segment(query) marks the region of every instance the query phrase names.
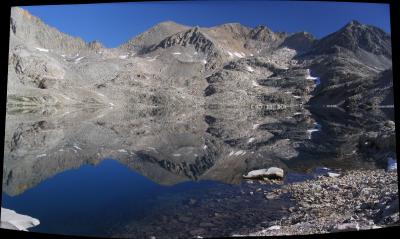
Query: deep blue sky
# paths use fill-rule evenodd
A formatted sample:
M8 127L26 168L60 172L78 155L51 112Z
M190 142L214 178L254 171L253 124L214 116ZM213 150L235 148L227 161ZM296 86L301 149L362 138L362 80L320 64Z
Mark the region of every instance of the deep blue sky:
M353 19L357 20L362 23L377 26L390 34L390 25L389 4L323 2L279 1L247 1L243 0L231 1L199 1L151 2L121 3L73 5L36 6L24 7L34 15L39 17L46 23L70 35L80 37L86 41L98 40L108 47L115 47L162 21L171 20L181 24L193 26L198 25L208 27L230 22L238 22L249 27L254 27L258 25L265 25L274 31L296 32L301 31L308 31L318 38L322 37L337 30Z

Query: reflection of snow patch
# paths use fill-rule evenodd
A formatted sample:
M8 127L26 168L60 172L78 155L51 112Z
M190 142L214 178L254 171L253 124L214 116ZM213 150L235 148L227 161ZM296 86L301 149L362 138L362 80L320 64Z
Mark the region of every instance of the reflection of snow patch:
M123 149L119 149L118 152L125 153L127 153L127 150Z
M114 104L113 103L109 103L110 106L114 106Z
M293 95L294 98L299 99L303 97L299 96Z
M248 143L252 143L255 139L256 138L250 138L248 141Z
M74 148L80 150L82 150L79 146L75 145L73 145Z
M297 112L292 115L301 115L303 113L301 112Z
M25 231L27 231L28 228L36 226L40 224L39 220L29 216L25 215L19 214L12 210L4 208L1 208L1 228Z
M49 52L49 50L48 49L36 47L36 50L43 52Z
M234 56L233 53L232 54L229 50L228 53L231 58L232 57Z
M174 157L180 157L182 155L180 154L173 154Z
M175 52L171 54L177 55L181 55L181 52Z
M36 158L45 157L47 155L45 154L39 154L41 155L37 155Z

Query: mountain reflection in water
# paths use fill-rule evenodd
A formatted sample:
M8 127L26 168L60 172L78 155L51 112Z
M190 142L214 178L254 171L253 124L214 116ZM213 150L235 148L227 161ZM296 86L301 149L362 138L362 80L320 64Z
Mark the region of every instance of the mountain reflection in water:
M227 193L226 198L235 199L243 187L242 175L251 170L276 166L290 173L307 173L319 166L348 169L380 167L379 162L368 160L359 151L359 140L363 132L373 130L381 123L394 117L391 112L376 111L347 113L338 109L318 109L292 108L274 111L235 108L213 109L170 109L153 107L142 109L75 109L46 111L8 112L6 124L5 151L3 175L3 206L40 219L41 224L32 231L82 235L102 235L129 222L143 220L149 223L149 216L161 209L165 210L186 205L188 210L195 210L196 200L194 195L201 195L209 199L220 193ZM261 217L265 210L277 209L275 213L270 213L272 218L277 217L284 202L266 207L254 206L254 200L263 200L254 198L249 201L239 199L231 204L233 208L225 210L237 211L234 207L239 205ZM225 228L231 232L240 226L233 224ZM237 215L232 214L225 222L237 220ZM244 225L253 223L244 219L240 223ZM250 220L258 220L257 215Z

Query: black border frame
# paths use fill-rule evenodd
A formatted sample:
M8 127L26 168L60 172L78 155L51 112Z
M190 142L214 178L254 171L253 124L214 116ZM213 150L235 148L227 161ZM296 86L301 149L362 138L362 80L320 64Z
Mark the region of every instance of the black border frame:
M15 6L44 5L79 4L108 3L119 2L138 2L151 1L155 2L156 0L143 0L141 1L135 0L47 0L1 0L2 5L0 17L1 35L3 39L2 44L7 45L1 48L0 59L0 78L3 82L0 88L1 115L0 136L0 152L2 153L0 162L3 166L4 150L5 121L6 113L7 89L8 60L9 32L11 7ZM400 92L399 90L400 84L395 80L400 78L400 62L399 58L400 42L399 31L400 33L400 1L393 0L373 1L364 0L364 1L357 0L347 1L339 0L333 1L319 0L326 2L349 2L372 3L382 3L390 5L390 21L391 27L393 83L394 97L395 119L396 125L400 125ZM360 231L345 232L324 234L303 235L283 236L286 238L334 238L346 236L358 236L362 237L367 236L373 236L394 235L400 232L400 226L394 226L385 228ZM52 234L11 230L0 228L0 235L5 235L5 238L90 238L97 238L95 237L71 236L56 234ZM396 128L396 141L400 142L399 130ZM396 147L396 154L400 156L400 147ZM3 170L0 170L1 178L3 178ZM233 1L226 0L227 5ZM175 1L186 1L184 0L172 0ZM316 0L305 0L312 2ZM244 237L247 238L257 238L255 237ZM267 238L276 238L274 237L264 237ZM208 2L213 0L204 0ZM286 0L289 1L297 1L295 0ZM165 0L157 0L159 1L167 1Z

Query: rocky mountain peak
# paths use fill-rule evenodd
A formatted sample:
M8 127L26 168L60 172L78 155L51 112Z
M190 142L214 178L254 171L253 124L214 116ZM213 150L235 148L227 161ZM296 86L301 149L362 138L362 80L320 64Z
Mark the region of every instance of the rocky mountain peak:
M347 24L342 28L338 31L331 34L321 39L316 45L314 52L322 53L324 54L329 53L333 53L337 51L337 49L343 48L353 52L357 52L361 50L377 55L383 55L390 58L391 56L391 39L389 34L380 29L376 27L362 24L357 21L353 20Z
M155 25L146 31L131 39L126 43L120 46L118 48L130 51L132 50L137 51L145 51L149 48L157 44L164 39L172 35L189 29L189 27L179 24L173 21L165 21Z
M47 50L61 51L66 52L73 52L87 47L85 42L79 38L70 36L66 34L62 33L56 29L44 23L38 18L32 15L27 11L21 8L17 7L13 7L11 10L11 18L10 27L13 34L12 35L13 40L10 41L11 45L21 41L32 46L36 46L44 48Z
M316 41L313 35L307 32L302 31L304 32L301 32L295 33L287 37L281 45L282 46L297 50L298 51L304 52L310 49Z
M103 46L99 41L95 40L90 42L89 41L88 46L91 50L98 51L103 48Z

